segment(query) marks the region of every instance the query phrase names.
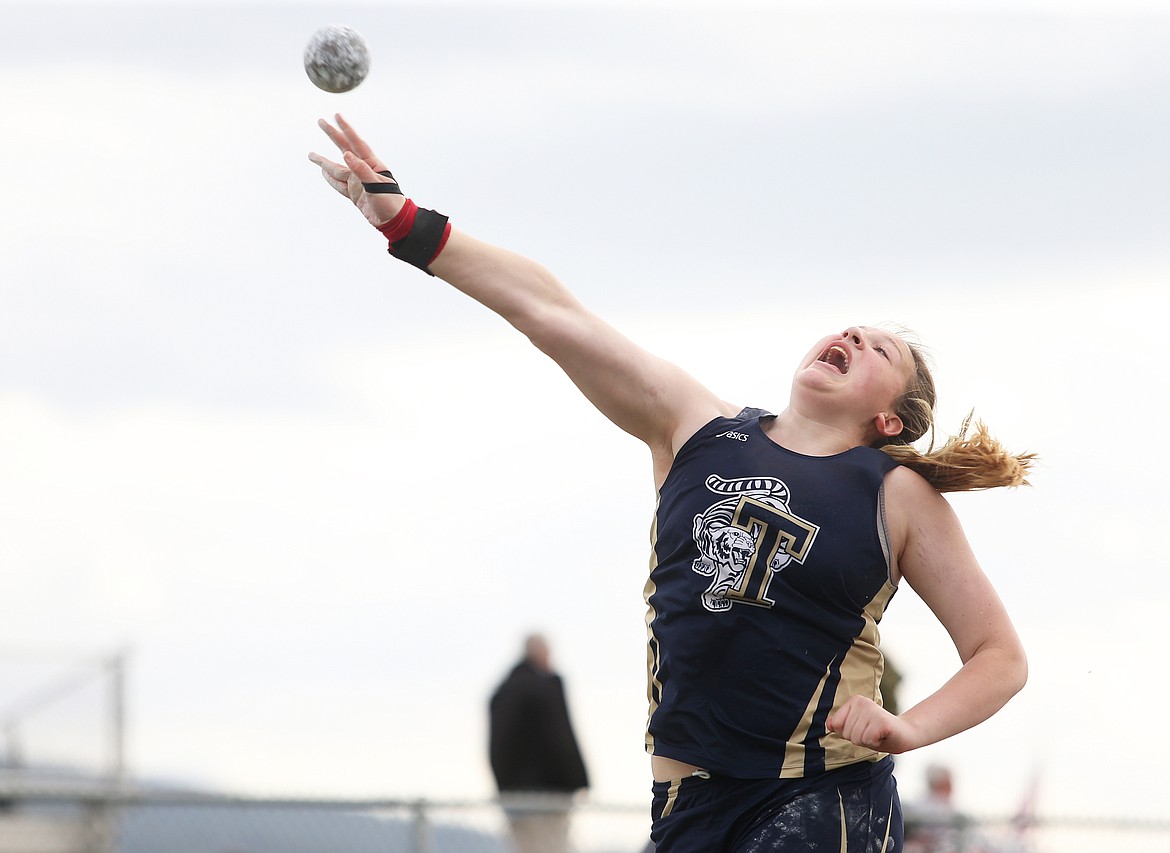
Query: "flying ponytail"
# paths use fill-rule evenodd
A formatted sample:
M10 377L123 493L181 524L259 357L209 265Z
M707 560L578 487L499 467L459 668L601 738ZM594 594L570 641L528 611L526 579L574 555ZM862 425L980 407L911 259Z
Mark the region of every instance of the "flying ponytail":
M977 421L971 431L972 413L965 418L958 434L951 437L940 447L934 448L934 408L936 400L936 388L925 353L916 345L907 342L915 363L915 371L906 390L893 407L903 423L903 431L896 436L883 439L877 446L899 463L921 475L939 492L977 491L1006 486L1011 487L1028 484L1027 475L1036 457L1034 453L1012 454L991 436L983 421ZM917 450L912 444L927 433L931 434L930 447L925 451Z

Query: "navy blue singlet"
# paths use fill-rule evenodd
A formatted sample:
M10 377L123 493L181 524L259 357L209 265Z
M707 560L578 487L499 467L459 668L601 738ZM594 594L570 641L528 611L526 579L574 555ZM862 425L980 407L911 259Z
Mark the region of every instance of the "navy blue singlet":
M830 457L810 457L787 450L766 437L760 422L772 416L759 409L746 409L736 418L717 418L698 431L680 450L662 487L655 516L651 572L646 586L650 715L647 730L647 752L697 765L714 773L741 778L795 778L884 756L825 731L825 721L832 709L856 693L881 701L878 685L883 667L876 626L896 589L890 580L881 497L882 477L898 464L879 450L860 446Z

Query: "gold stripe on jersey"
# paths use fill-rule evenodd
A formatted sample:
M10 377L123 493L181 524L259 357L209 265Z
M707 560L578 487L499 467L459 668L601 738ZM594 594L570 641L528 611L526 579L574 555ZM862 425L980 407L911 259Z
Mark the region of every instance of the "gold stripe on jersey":
M888 581L863 611L864 624L861 632L853 641L840 666L840 677L833 700L833 710L838 709L852 695L868 696L880 704L881 700L879 685L883 666L882 657L878 647L879 637L877 622L897 588ZM830 663L807 704L799 724L789 736L779 778L799 778L805 774L805 743L832 668ZM878 759L885 754L854 744L834 733L827 733L820 738L820 744L824 750L825 770L861 761Z
M653 632L653 623L657 614L650 601L652 596L656 591L656 585L652 579L652 573L657 568L658 562L656 547L658 535L657 525L658 517L658 507L656 503L650 532L651 552L649 573L644 589L644 597L647 607L645 619L647 634L647 695L649 708L645 736L646 751L654 755L654 739L649 730L649 721L658 707L662 689L658 676L660 665L660 645Z
M854 640L842 663L833 708L837 709L853 695L867 696L881 705L880 681L884 663L879 647L880 637L877 622L897 589L888 581L863 611L864 626L861 632ZM820 740L825 752L825 767L829 769L863 760L873 760L885 754L855 744L833 733L828 733Z
M806 738L827 680L830 676L832 663L830 663L812 695L799 723L796 728L789 736L786 743L784 761L778 778L798 778L804 776L805 753L806 749L804 742Z

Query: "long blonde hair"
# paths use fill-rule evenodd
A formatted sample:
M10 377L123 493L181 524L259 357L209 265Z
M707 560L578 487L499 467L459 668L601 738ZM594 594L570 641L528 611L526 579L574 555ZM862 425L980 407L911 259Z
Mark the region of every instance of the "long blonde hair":
M939 492L979 491L1004 486L1028 485L1027 475L1036 457L1033 453L1011 454L992 436L983 421L976 421L971 433L972 412L965 418L959 432L935 449L934 409L937 395L928 357L922 347L906 339L905 333L900 333L913 355L915 369L906 389L895 403L895 411L902 421L904 430L896 436L883 438L875 445L901 464L921 475ZM930 432L929 447L920 452L912 444Z

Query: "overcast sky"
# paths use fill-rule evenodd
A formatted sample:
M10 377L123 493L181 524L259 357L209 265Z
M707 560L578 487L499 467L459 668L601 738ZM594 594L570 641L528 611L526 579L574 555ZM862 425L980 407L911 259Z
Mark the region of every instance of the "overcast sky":
M1170 22L1162 3L868 4L623 3L468 5L0 4L0 144L7 175L0 205L0 653L5 702L75 658L130 649L129 759L133 772L256 793L463 797L491 794L485 754L485 700L533 627L550 633L600 800L638 803L646 797L643 586L654 497L646 452L590 409L558 371L507 326L438 281L388 258L379 236L323 182L305 154L329 148L314 122L341 110L373 144L417 201L447 213L460 228L543 260L592 307L735 402L782 409L794 363L821 336L854 323L897 322L915 330L936 356L941 428L955 429L971 406L1009 446L1042 454L1032 487L953 499L978 554L1011 610L1031 656L1029 687L987 725L901 760L903 795L915 796L927 761L955 765L960 803L979 812L1010 812L1038 773L1042 808L1052 813L1170 816L1164 778L1170 747L1151 721L1170 697L1160 670L1170 562L1161 539L1170 466L1156 438L1168 414L1165 370L1170 249ZM881 626L908 705L937 688L958 664L946 635L909 589L900 591ZM348 95L325 95L307 81L300 56L314 29L333 22L358 28L373 52L370 78ZM53 729L51 708L26 719L28 755L90 751ZM16 660L51 651L36 675Z

